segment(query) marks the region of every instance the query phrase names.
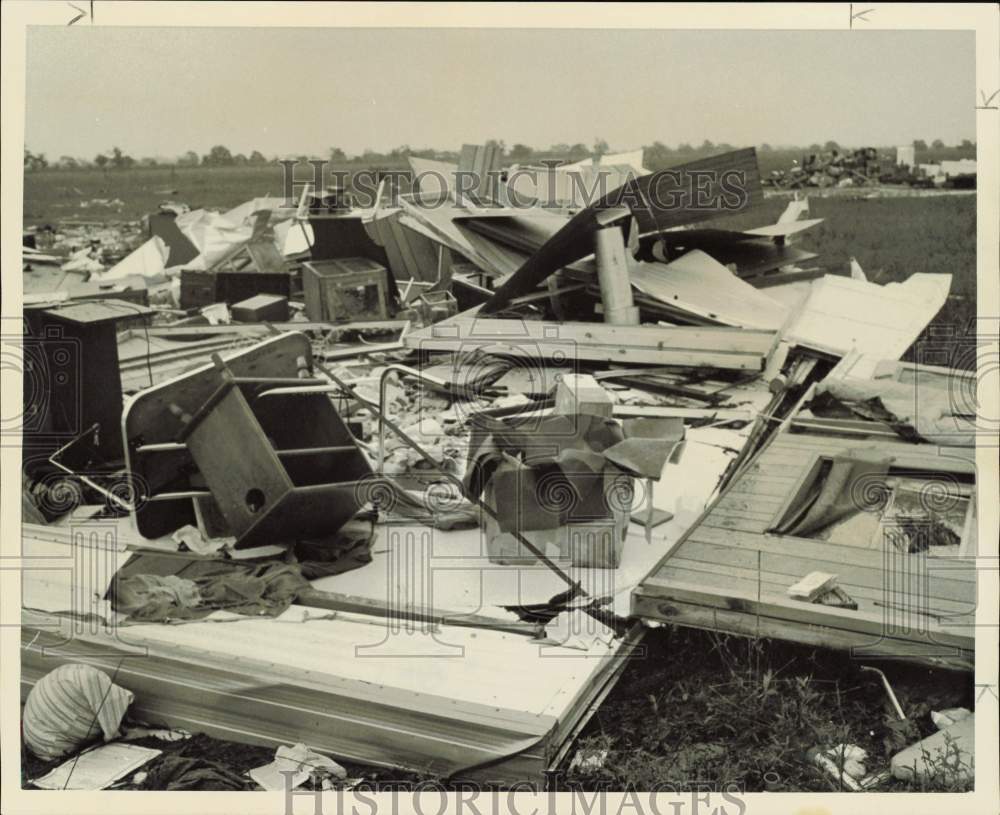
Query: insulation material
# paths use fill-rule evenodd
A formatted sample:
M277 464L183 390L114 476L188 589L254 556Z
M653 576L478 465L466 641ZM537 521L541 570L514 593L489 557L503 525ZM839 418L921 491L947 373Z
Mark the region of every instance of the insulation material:
M853 349L866 353L874 353L885 359L899 359L914 342L946 302L952 279L952 275L917 273L903 282L881 285L840 276L827 275L811 283L799 313L785 333L785 340L822 351L842 355Z
M861 418L884 422L906 439L915 437L927 442L948 446L975 447L976 434L976 381L958 371L943 373L922 367L915 368L913 381L898 381L895 368L890 375L878 375L880 361L873 357L853 356L835 369L824 381L818 384L813 409L820 416L824 397L846 406Z
M202 210L197 210L177 216L176 223L179 229L199 251L199 256L185 265L185 269L200 270L207 270L231 252L235 247L248 241L252 234L252 227L236 225L223 214Z
M169 255L169 250L163 239L158 236L153 236L106 272L100 275L100 280L120 280L133 275L137 275L146 278L154 278L163 276Z

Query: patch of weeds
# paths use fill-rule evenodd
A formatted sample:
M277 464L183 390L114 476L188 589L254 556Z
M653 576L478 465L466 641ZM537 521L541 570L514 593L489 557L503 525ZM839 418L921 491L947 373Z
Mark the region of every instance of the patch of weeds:
M646 639L647 657L633 662L577 742L577 749L588 753L607 752L602 765L568 773L566 780L584 789L621 788L630 785L641 790L665 784L680 791L698 789L761 791L837 791L841 786L808 758L811 748L826 750L842 744L856 744L868 753L868 772L888 767L892 754L934 731L928 712L964 701L972 691L971 680L957 682L950 672L900 668L890 673L904 707L927 722L926 726L909 724L902 730L881 686L846 654L761 639L751 639L680 628L663 628L649 632ZM878 789L913 788L892 781L881 784Z

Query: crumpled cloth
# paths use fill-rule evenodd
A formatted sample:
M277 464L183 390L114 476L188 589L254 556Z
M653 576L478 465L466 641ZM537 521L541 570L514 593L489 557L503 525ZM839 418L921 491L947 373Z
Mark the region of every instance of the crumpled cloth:
M251 616L278 616L285 612L311 580L349 571L372 562L371 549L375 536L371 522L351 521L338 534L335 540L301 541L295 545L294 554L298 562L270 561L246 563L227 560L165 561L163 556L142 554L134 556L117 574L107 596L116 612L127 616L126 622L165 622L201 619L218 610Z
M175 755L165 755L151 768L143 785L144 789L167 790L244 790L251 789L253 785L247 780L221 766L200 758L191 758Z
M253 616L276 616L284 612L302 590L309 585L297 564L271 563L260 565L231 564L224 562L206 562L185 570L186 577L134 574L114 581L112 602L115 610L128 616L129 621L155 622L200 619L218 609Z
M54 669L37 682L28 695L22 715L22 729L25 743L38 758L53 760L75 752L103 734L104 742L111 741L119 737L119 729L127 709L134 699L133 693L114 684L104 672L90 665L70 663Z
M191 551L203 555L209 555L222 549L227 545L235 543L235 537L206 539L197 527L190 525L184 525L173 533L171 538L179 544L183 544Z

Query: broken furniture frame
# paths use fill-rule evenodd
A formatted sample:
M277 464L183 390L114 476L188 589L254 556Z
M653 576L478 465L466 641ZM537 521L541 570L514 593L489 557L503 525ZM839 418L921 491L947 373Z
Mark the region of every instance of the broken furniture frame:
M210 494L237 539L236 549L272 543L320 538L336 533L360 508L358 484L372 473L366 460L327 396L305 393L284 393L281 399L262 399L269 391L253 392L261 386L290 384L287 378L236 377L215 354L212 358L221 383L192 415L174 403L170 411L184 423L176 443L185 445L210 489ZM309 378L305 357L301 357L297 381L309 384L323 382ZM290 398L301 421L290 427L287 418Z
M307 316L312 320L333 322L349 320L356 316L372 319L388 320L392 309L393 292L389 282L389 270L383 265L366 257L357 257L307 261L303 262L303 288ZM374 301L370 304L371 310L366 312L360 311L363 307L350 301L351 293L358 290L365 292L366 306L369 292L374 291Z
M320 363L315 362L313 366L326 376L333 384L305 387L311 393L322 393L338 391L350 396L375 412L379 418L380 432L378 470L381 475L384 456L384 431L388 428L435 470L440 471L443 477L456 487L460 493L495 520L499 520L495 511L484 502L481 496L469 494L461 480L444 471L440 463L436 461L413 439L386 416L385 406L385 388L389 374L404 373L440 387L449 388L450 384L399 364L391 365L384 371L380 381L380 403L376 404L356 393L353 387L342 380ZM545 565L569 586L573 596L587 601L585 605L581 603L580 609L601 623L621 633L626 630L624 624L613 612L601 610L605 598L591 598L578 581L574 580L519 532L515 531L514 536Z
M406 376L427 382L433 379L436 385L448 385L442 381L430 377L415 369L399 364L395 364L386 367L380 378L379 433L378 463L379 471L383 471L385 431L387 421L385 414L386 389L390 375ZM474 503L490 517L499 522L499 515L478 495L470 494L461 480L448 473L428 454L414 442L410 445L429 463L466 498ZM568 575L543 552L516 529L513 534L522 545L570 586L576 596L587 596L581 585ZM601 612L597 619L604 622L606 616Z
M134 520L139 534L146 539L156 539L169 534L184 524L197 524L195 502L206 503L210 495L186 446L175 441L183 424L169 406L176 405L189 415L194 413L218 387L218 376L211 362L179 376L141 391L127 400L122 416L122 432L125 451L126 467L136 491ZM308 368L313 364L311 343L305 335L297 332L287 332L224 355L227 366L235 376L303 385L312 382L326 384L326 380L298 378L300 360L304 359ZM297 430L292 427L280 432L291 434ZM285 444L289 448L302 445Z

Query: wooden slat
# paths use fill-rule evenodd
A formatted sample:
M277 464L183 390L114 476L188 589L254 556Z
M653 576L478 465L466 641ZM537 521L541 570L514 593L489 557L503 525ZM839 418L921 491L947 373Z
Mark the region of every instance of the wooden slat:
M785 478L769 478L757 477L752 474L739 479L729 494L742 500L760 498L764 500L782 503L796 486L796 479L791 477Z
M759 590L761 598L770 597L789 599L786 590L800 579L802 575L784 575L769 571L758 572L752 569L675 556L650 585L650 594L658 586L663 586L678 582L718 589L735 589L746 594L755 596ZM929 620L946 617L949 628L956 625L968 626L975 624L975 610L972 603L936 598L920 598L919 602L906 592L888 593L879 588L848 586L838 580L839 585L859 604L859 611L870 616L888 616L893 609L906 609L920 625Z
M699 527L685 542L683 547L675 547L672 553L685 554L690 544L691 551L698 551L703 544L713 548L719 562L736 563L754 566L757 551L771 556L801 560L805 565L812 564L812 568L796 568L789 572L804 576L810 571L824 571L840 573L844 582L860 585L882 585L881 576L885 566L884 555L880 550L841 546L827 542L781 536L758 535L717 528ZM975 597L976 576L973 570L948 570L944 562L940 570L934 568L936 558L926 557L927 573L932 586L931 595L961 601ZM924 555L892 555L893 563L898 558L907 558L917 564Z
M784 433L769 449L768 456L773 459L782 454L789 458L802 455L806 451L827 455L836 455L852 449L862 449L871 453L882 453L895 458L893 466L917 469L946 469L964 473L974 473L975 448L944 447L928 444L914 445L903 441L893 442L883 440L867 441L851 438L838 438L801 433Z
M717 593L705 590L701 584L672 581L651 581L640 589L647 597L656 593L663 598L741 612L808 625L815 625L844 630L877 638L887 635L886 620L882 614L867 615L853 610L807 603L771 596L757 597L756 590L747 592L734 589L728 592L726 597L720 597ZM963 634L945 628L929 619L921 632L914 632L917 637L924 636L944 645L968 648L974 645L974 632Z
M749 518L763 517L769 520L773 518L778 509L784 504L783 496L777 495L773 496L735 491L730 491L716 503L716 510L728 514L734 514L747 513Z
M639 327L617 326L600 323L546 323L534 321L457 317L408 335L404 341L410 348L451 351L479 347L492 349L495 353L534 358L556 353L576 359L607 362L683 366L705 366L725 369L760 371L775 339L774 332L724 328L687 327Z
M974 669L974 653L971 646L957 653L933 646L924 645L903 639L881 638L875 647L864 648L874 642L872 636L852 631L825 626L798 623L675 600L665 600L636 593L633 597L632 613L640 618L661 620L685 626L755 637L770 637L825 648L835 648L853 651L854 658L859 659L867 654L875 658L887 656L916 661L936 666L969 670Z
M754 534L760 536L770 527L770 519L752 518L740 515L729 515L717 508L700 524L704 528L715 528L725 530L730 530Z
M660 581L676 562L687 561L689 567L696 562L723 569L731 567L746 570L746 576L761 573L786 586L792 585L813 571L820 571L837 574L839 583L849 595L855 588L890 593L909 587L915 589L915 601L941 599L964 606L967 610L975 605L976 593L967 582L946 577L941 573L916 569L896 575L899 585L891 580L885 580L882 569L860 568L842 560L820 560L774 553L761 550L733 549L715 544L706 544L689 539L682 551L671 557L651 579ZM919 587L926 583L926 591Z
M969 664L974 639L972 627L977 599L976 573L973 568L950 570L954 558L892 553L822 541L763 533L818 455L832 455L863 446L893 455L895 467L960 472L972 471L969 450L945 450L898 441L879 442L779 433L672 548L633 594L633 609L657 619L742 633L758 633L832 647L852 647L883 631L888 621L908 620L915 631L932 630L943 641L969 650L962 659L944 659L951 664ZM860 604L857 612L808 604L795 605L785 594L786 587L814 570L838 574L838 584ZM918 635L899 629L892 636L891 649L899 655L921 648ZM920 659L935 664L939 656L924 648ZM948 615L939 622L933 615Z

